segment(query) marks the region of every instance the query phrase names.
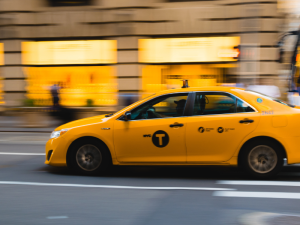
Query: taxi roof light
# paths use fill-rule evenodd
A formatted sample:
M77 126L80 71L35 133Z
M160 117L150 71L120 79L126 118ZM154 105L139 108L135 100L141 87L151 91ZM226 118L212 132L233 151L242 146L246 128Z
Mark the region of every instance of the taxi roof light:
M181 80L183 81L183 85L182 88L189 88L188 84L188 80Z

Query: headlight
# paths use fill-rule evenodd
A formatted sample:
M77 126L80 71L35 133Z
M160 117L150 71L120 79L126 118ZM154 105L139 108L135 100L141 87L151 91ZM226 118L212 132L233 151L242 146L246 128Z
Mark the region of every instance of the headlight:
M56 138L62 135L68 131L68 129L64 129L57 131L53 131L51 134L50 138L53 139L51 138Z

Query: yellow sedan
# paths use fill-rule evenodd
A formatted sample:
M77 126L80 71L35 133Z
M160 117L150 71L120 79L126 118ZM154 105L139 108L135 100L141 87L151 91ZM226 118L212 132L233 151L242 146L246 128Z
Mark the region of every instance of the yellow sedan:
M203 88L185 88L169 90L157 93L133 104L114 114L93 117L70 122L55 129L46 145L46 164L57 166L67 166L77 172L85 174L103 173L112 165L218 165L239 166L251 175L260 178L265 178L276 175L281 169L286 158L288 164L300 163L300 109L276 99L257 93L238 88L222 87L207 87Z

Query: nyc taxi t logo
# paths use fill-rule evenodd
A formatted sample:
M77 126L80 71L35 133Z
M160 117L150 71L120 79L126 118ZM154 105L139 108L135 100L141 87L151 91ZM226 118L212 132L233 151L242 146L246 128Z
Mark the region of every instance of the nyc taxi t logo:
M169 142L169 136L165 131L161 130L157 131L152 135L152 141L155 146L161 148L167 146Z

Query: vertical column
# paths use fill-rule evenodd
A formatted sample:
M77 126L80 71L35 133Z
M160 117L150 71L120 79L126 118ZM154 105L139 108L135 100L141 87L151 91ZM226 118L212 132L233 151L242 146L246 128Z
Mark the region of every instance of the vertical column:
M242 21L241 26L242 24L241 30L242 32L241 37L242 43L240 69L240 81L252 84L264 84L264 78L269 78L274 80L277 76L278 71L277 70L278 66L276 61L278 55L276 47L280 20L276 2L270 2L262 4L260 3L254 4L244 4L242 11L245 17ZM274 82L275 86L276 82Z
M30 36L27 31L30 30L31 26L34 22L32 18L32 12L37 10L43 5L42 1L34 0L0 0L0 40L4 45L4 64L2 69L3 85L4 97L6 106L17 106L21 105L26 93L26 84L25 77L22 71L21 52L21 38L28 37Z
M138 40L144 37L130 36L125 37L117 37L118 47L118 56L117 73L120 102L121 106L129 104L131 100L137 100L139 90L141 90L141 68L138 61Z
M6 106L19 106L24 98L26 93L26 82L24 74L22 70L21 53L21 40L4 40L4 55L3 78L3 82L4 88L3 86L4 96Z

